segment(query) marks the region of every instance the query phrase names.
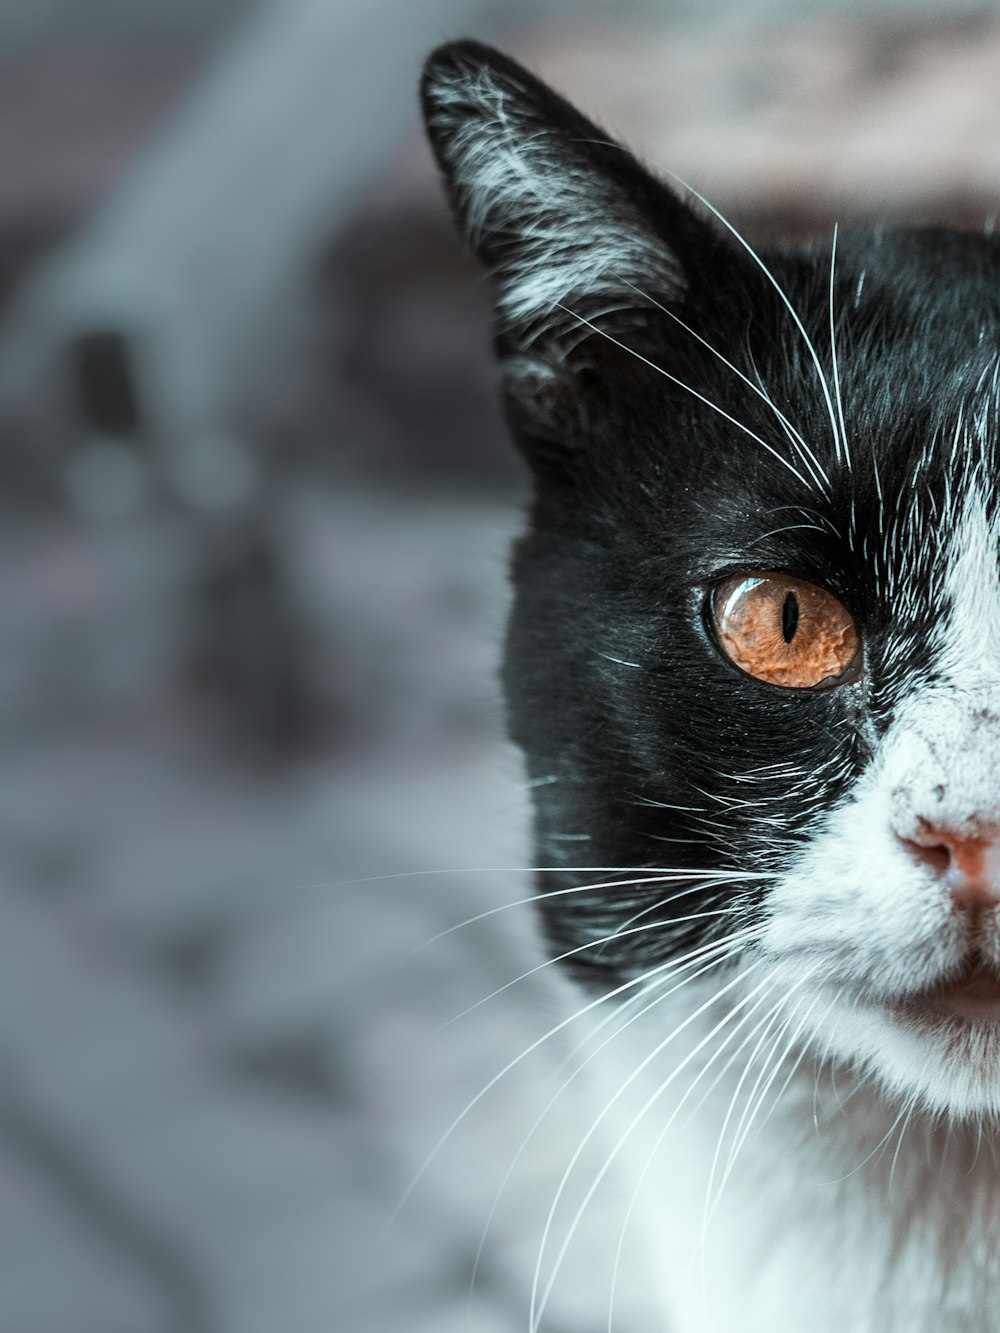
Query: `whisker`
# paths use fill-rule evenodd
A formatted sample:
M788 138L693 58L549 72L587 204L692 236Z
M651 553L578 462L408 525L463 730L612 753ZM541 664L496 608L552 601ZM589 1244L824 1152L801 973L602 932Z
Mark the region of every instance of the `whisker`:
M716 1195L709 1208L706 1197L706 1214L703 1220L703 1240L702 1257L704 1261L704 1244L712 1218L719 1205L736 1163L776 1077L794 1046L809 1016L819 999L817 994L786 1042L784 1039L796 1016L791 1013L779 1029L769 1052L762 1063L760 1073L748 1097L729 1154L726 1167ZM809 972L800 977L794 984L789 994L807 981L813 973ZM793 1066L793 1073L805 1051L803 1047L803 1052ZM785 1042L780 1056L776 1053ZM763 1080L763 1085L758 1096L758 1090ZM783 1090L790 1080L786 1080Z
M707 874L705 879L677 893L642 908L624 921L619 929L623 934L643 917L662 908L667 907L681 898L693 894L699 894L721 889L731 882L730 880L719 880ZM730 914L735 908L718 909L718 914Z
M703 880L706 874L705 870L683 869L650 869L648 875L644 867L640 875L625 879L571 886L545 891L487 909L447 928L430 937L400 957L397 966L405 963L421 952L456 932L506 911L552 898L575 894L640 885L664 883L670 880ZM757 880L777 877L771 872L749 872L722 870L708 872L713 876L736 880ZM604 867L584 868L544 867L558 873L597 873L610 868Z
M831 1185L841 1184L862 1169L883 1150L902 1120L908 1114L909 1104L904 1104L899 1113L893 1121L884 1135L862 1161L844 1175L827 1182Z
M832 365L836 404L845 459L849 469L851 464L842 400L836 337L834 305L835 275L838 235L838 224L834 223L831 253L829 285L829 319Z
M608 1333L613 1333L613 1309L620 1267L628 1226L647 1174L666 1136L678 1115L703 1078L728 1045L740 1032L761 1006L767 1002L768 996L767 991L740 1019L736 1026L724 1038L717 1049L700 1070L661 1129L645 1162L631 1196L619 1234L612 1274L609 1299ZM757 1031L771 1021L784 1002L783 996L769 1013L748 1033L730 1057L706 1091L706 1095L710 1093Z
M917 1096L912 1096L906 1118L902 1125L891 1163L887 1188L887 1193L891 1196L894 1174L906 1132L911 1122L912 1116L918 1101Z
M752 963L688 1015L648 1054L618 1088L584 1136L565 1171L550 1208L542 1236L532 1286L529 1321L530 1333L536 1333L565 1256L583 1214L628 1137L651 1107L707 1044L757 992L767 982L767 978L733 1006L726 1014L673 1069L641 1107L596 1175L574 1217L554 1261L547 1283L539 1298L542 1265L555 1214L571 1174L586 1146L613 1106L640 1074L681 1032L745 979L748 974L763 965L763 960Z
M592 321L559 302L558 306L579 322L683 389L717 413L759 444L789 471L809 490L815 485L806 479L793 464L769 443L698 390L610 334Z
M761 1080L755 1083L736 1134L720 1189L721 1194L764 1103L767 1095L819 998L817 995L808 1007L786 1043L780 1056L776 1054L795 1018L795 1014L790 1014L786 1023L782 1025L762 1069L763 1074L771 1067L758 1096L756 1092ZM808 979L811 973L806 973L795 982L792 990L796 989Z
M624 278L619 278L621 282L666 315L702 345L735 375L771 409L799 456L810 471L816 484L829 487L829 479L812 450L808 446L801 434L775 404L763 385L753 381L706 339L670 309L652 296Z
M470 1290L474 1283L486 1242L488 1232L504 1191L531 1139L555 1105L578 1075L610 1044L632 1025L653 1009L665 998L681 987L675 987L642 1006L588 1054L556 1091L529 1129L506 1171L491 1205L477 1249L470 1282ZM621 1009L632 1006L673 979L682 968L678 969L654 980L623 1002L622 1006L609 1014L573 1048L555 1072L555 1077L559 1076L567 1066L573 1064L602 1029L621 1017ZM718 954L693 976L697 977L727 961L736 948L728 948L729 940L720 942ZM688 969L704 959L697 959L684 965Z
M387 1221L387 1230L393 1226L414 1191L451 1136L473 1109L507 1074L547 1041L596 1007L641 984L647 979L648 973L622 983L611 991L598 996L573 1013L560 1020L513 1058L477 1092L439 1138L403 1193ZM725 943L753 937L759 934L759 927L749 927L743 932L735 932ZM695 957L700 950L694 948L685 958ZM676 959L662 967L677 966ZM712 946L700 946L706 950Z
M697 190L677 174L667 170L667 175L698 201L720 222L748 254L775 290L793 321L804 342L817 373L830 420L835 448L840 455L841 445L837 421L827 379L815 347L806 330L798 313L781 285L757 252L729 220Z
M771 1106L764 1118L762 1125L766 1124L780 1103L787 1089L810 1049L807 1043L803 1043L801 1050L791 1065L787 1076L774 1098ZM821 1021L821 1026L837 1003L837 997L834 997L827 1006ZM817 997L803 1016L803 1020L798 1031L802 1028L812 1012L819 997Z
M770 1036L773 1024L784 1009L784 995L761 1025L763 1029L757 1043L748 1058L730 1099L719 1133L706 1187L705 1205L703 1210L701 1250L703 1257L711 1213L710 1202L726 1135L744 1086L763 1046Z
M588 950L598 949L631 935L646 933L658 928L669 928L673 926L732 914L730 909L716 909L682 916L659 922L653 922L627 929L616 928L612 933L576 946L558 955L548 958L500 986L436 1028L432 1035L436 1035L519 983L549 967L560 964ZM667 899L665 904L673 900Z

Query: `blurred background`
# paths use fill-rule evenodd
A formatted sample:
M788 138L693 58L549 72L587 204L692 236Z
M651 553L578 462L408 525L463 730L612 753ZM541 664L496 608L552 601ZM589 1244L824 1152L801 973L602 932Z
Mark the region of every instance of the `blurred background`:
M973 0L628 0L611 7L571 0L0 0L0 953L0 1333L500 1333L527 1327L527 1294L548 1202L589 1118L565 1083L565 1033L534 1046L560 1012L530 935L526 786L504 734L495 676L506 603L505 558L526 484L494 412L487 287L453 235L417 124L415 90L422 55L444 38L474 34L510 49L635 147L696 185L754 238L828 232L835 218L992 223L1000 191L1000 13ZM544 1328L567 1333L604 1329L617 1222L607 1241L615 1189L595 1200L556 1285ZM641 1281L621 1280L616 1328L645 1328ZM439 1153L437 1140L472 1105Z

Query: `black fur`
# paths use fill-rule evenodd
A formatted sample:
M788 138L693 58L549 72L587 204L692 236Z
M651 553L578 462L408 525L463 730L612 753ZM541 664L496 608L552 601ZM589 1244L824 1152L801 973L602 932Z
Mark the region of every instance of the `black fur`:
M547 168L605 182L619 228L642 229L663 249L640 293L626 283L613 311L576 289L562 303L576 315L518 325L501 316L497 338L510 430L534 469L535 487L528 525L512 560L516 596L503 671L512 733L526 755L535 790L537 864L567 869L540 879L541 891L618 878L658 865L706 872L698 889L660 906L679 887L653 884L548 896L541 905L552 948L598 985L612 984L711 934L740 927L762 909L757 880L713 883L713 871L780 868L857 775L893 712L904 678L925 671L926 631L943 609L933 542L887 542L881 535L888 523L925 532L947 521L946 483L958 415L993 411L984 386L996 365L1000 322L1000 247L991 239L942 230L858 232L838 238L832 304L850 463L838 450L819 374L787 307L759 264L723 226L644 171L632 157L509 59L474 43L457 43L431 55L422 87L429 130L461 226L466 229L470 193L453 155L455 126L442 128L440 95L485 77L501 83L523 133L546 135ZM861 633L866 671L853 683L816 691L780 688L744 675L718 651L706 612L707 595L724 575L746 569L783 571L830 589L852 613ZM831 242L763 252L761 256L805 326L831 387ZM472 238L503 296L525 235L509 208ZM809 445L830 485L818 486L785 436L773 411L689 330L762 386ZM801 480L722 412L768 443L804 476ZM458 118L466 128L483 110L471 93ZM682 918L716 906L733 912L691 923ZM602 877L568 868L577 864L621 868Z

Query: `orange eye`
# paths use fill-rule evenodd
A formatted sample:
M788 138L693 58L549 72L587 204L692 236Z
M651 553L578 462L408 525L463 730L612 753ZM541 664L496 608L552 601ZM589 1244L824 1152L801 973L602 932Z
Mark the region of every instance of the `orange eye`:
M743 573L727 577L713 592L711 607L716 636L723 653L738 667L750 675L771 684L802 689L837 683L858 657L860 640L852 616L834 596L818 586L778 573Z

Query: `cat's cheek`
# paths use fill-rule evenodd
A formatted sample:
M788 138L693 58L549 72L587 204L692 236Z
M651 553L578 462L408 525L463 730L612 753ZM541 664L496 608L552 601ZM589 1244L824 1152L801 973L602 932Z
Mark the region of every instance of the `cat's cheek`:
M809 975L809 987L833 986L853 998L892 1003L901 995L934 982L955 955L947 934L947 901L930 875L909 856L890 828L891 793L873 772L820 825L809 847L768 891L763 946L765 953L797 976Z
M939 888L910 858L890 830L891 796L882 771L875 766L824 822L805 852L768 893L761 950L776 975L803 997L803 1038L817 1055L855 1068L866 1067L888 1091L910 1095L929 1091L913 1082L919 1074L921 1048L926 1062L929 1050L896 1018L900 997L933 983L956 958L947 927L948 909ZM938 1062L931 1056L931 1079L940 1081Z
M834 1061L874 1080L891 1099L905 1105L913 1102L955 1118L1000 1113L1000 1021L967 1022L941 1017L912 998L961 966L969 944L940 878L914 860L896 833L901 776L927 772L926 757L908 729L901 727L851 795L830 814L809 848L769 891L761 947L765 958L787 988L802 996L802 1037L817 1057Z

